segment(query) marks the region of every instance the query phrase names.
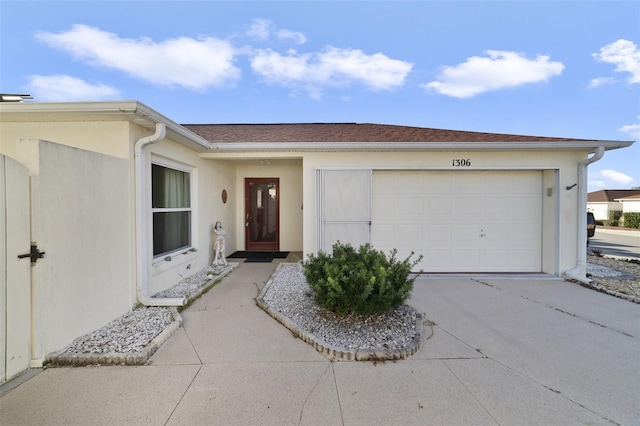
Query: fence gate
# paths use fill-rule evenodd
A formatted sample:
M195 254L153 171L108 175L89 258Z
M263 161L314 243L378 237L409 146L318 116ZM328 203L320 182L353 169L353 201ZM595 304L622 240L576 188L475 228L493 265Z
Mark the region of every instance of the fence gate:
M12 158L0 154L0 308L0 383L10 379L22 371L29 368L31 356L31 293L30 272L31 268L30 215L30 201L29 174L27 169Z

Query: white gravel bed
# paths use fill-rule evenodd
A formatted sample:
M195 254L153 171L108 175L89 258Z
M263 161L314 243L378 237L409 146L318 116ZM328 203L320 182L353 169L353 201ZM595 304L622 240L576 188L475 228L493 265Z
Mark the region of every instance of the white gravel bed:
M595 277L619 277L623 275L623 273L609 267L597 264L587 263L587 273Z
M79 337L61 353L92 354L131 353L140 352L173 321L173 315L169 307L139 307L95 331Z
M281 265L279 270L272 280L262 299L270 308L286 317L303 331L312 335L329 345L351 351L361 350L376 351L386 351L403 350L410 346L419 335L418 324L419 314L408 305L402 305L397 309L387 314L366 316L350 315L339 315L320 307L315 303L312 292L305 278L300 265Z
M60 353L64 354L119 354L140 353L163 331L175 320L170 307L155 307L139 306L123 316L113 321L101 328L78 338ZM174 286L153 296L154 298L165 297L188 297L198 292L206 285L220 276L227 269L214 268L209 266L186 278Z
M225 271L224 269L216 268L209 266L186 278L177 284L152 296L155 298L164 298L187 297L191 294L195 293L209 281L215 279Z

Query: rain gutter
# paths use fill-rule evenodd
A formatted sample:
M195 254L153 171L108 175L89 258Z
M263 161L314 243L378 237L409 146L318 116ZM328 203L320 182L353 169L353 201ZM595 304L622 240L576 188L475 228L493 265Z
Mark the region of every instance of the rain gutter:
M149 253L146 221L147 223L146 206L147 200L146 167L145 146L161 142L165 138L166 132L166 126L162 123L156 123L156 130L153 135L141 138L135 144L135 177L136 191L135 196L136 218L136 257L137 261L136 286L138 302L145 306L184 306L186 302L186 298L153 298L148 295Z
M627 147L631 145L634 141L579 141L544 141L522 142L214 142L209 144L209 153L236 152L285 151L414 151L421 150L456 151L464 150L468 151L491 150L532 150L537 151L542 150L546 151L553 150L583 150L587 148L594 148L603 147L608 150Z
M605 150L605 146L599 146L596 150L593 156L579 163L578 172L578 210L577 257L576 266L564 273L569 278L584 283L588 284L592 282L586 276L586 260L587 232L586 228L587 224L586 204L587 200L587 166L599 160L603 157Z

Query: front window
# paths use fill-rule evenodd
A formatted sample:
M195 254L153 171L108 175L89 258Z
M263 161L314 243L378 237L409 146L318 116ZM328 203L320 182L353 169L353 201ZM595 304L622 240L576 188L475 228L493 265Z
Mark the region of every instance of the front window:
M152 164L152 203L153 225L153 256L156 258L191 247L191 219L192 215L191 202L191 174L186 171L179 170L156 164Z

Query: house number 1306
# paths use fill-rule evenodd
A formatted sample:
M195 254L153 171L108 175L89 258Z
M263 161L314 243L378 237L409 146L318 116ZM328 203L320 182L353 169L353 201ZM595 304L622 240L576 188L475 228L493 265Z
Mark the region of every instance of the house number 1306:
M471 166L471 162L470 159L453 159L452 162L452 166L455 167L467 167Z

